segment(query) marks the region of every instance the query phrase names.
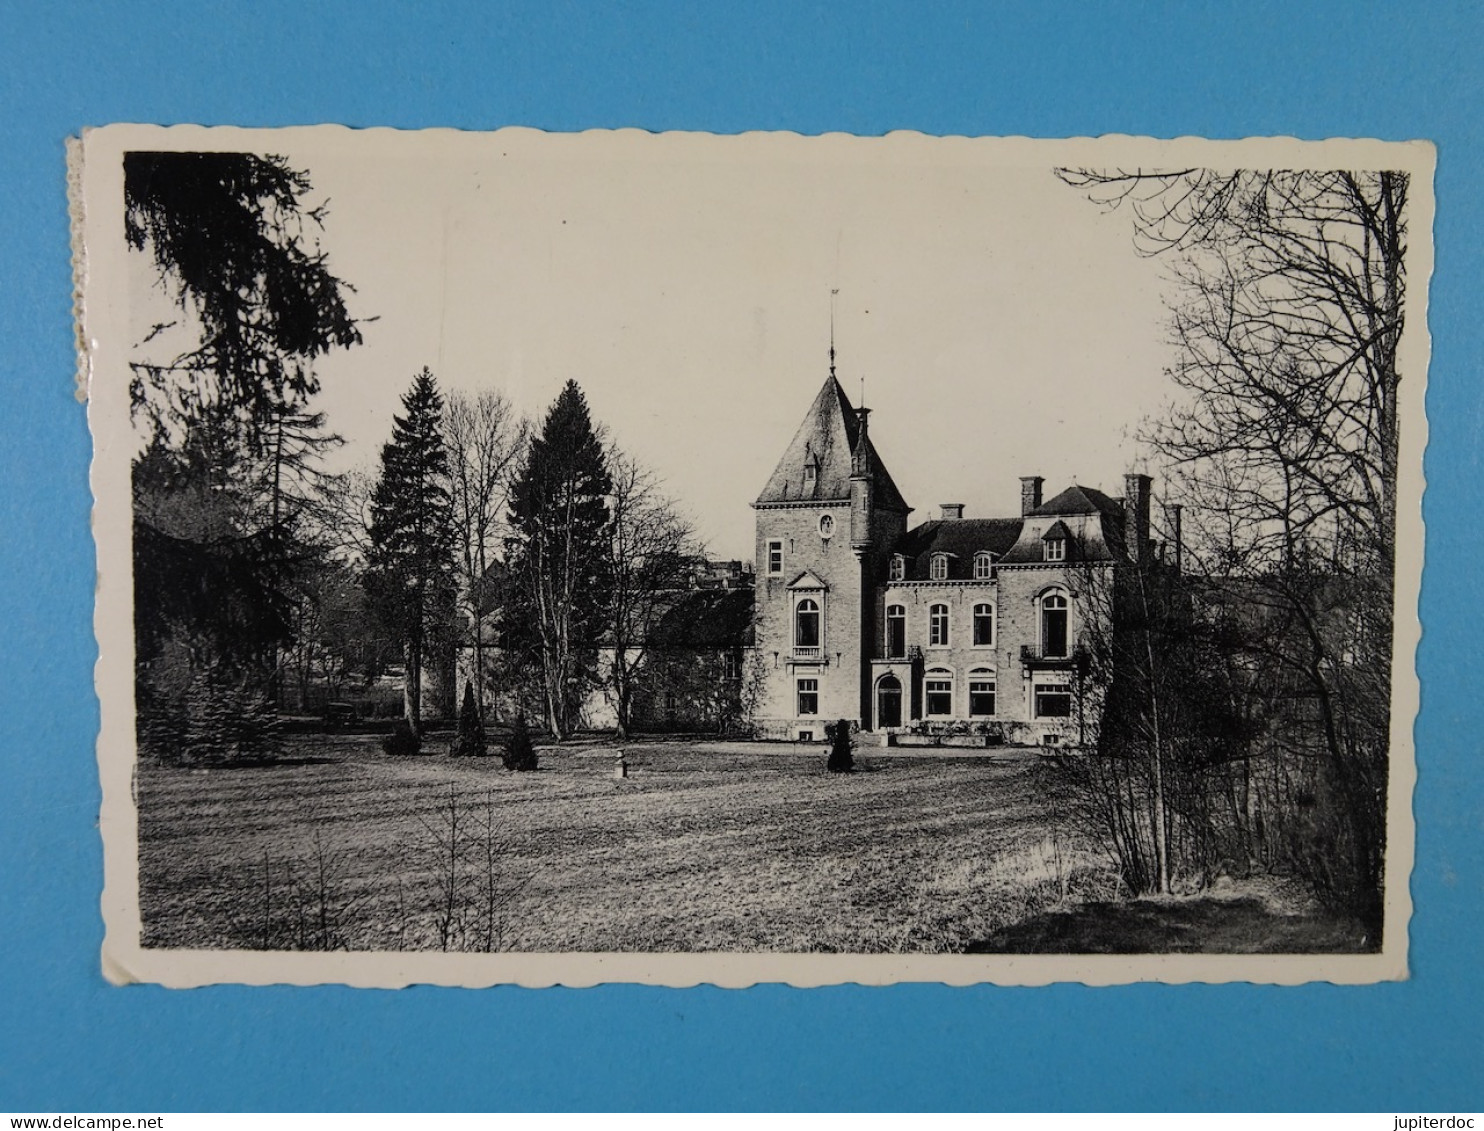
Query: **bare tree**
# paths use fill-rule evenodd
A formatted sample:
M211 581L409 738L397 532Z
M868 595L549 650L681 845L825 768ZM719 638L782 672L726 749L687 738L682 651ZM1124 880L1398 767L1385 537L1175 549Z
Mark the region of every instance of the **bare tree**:
M377 481L376 473L364 465L328 478L322 487L318 512L322 517L321 540L328 546L331 557L363 567L371 552L370 530L372 523L372 503Z
M1311 879L1379 933L1387 760L1398 443L1398 344L1404 328L1407 174L1387 171L1099 171L1060 170L1062 179L1108 207L1131 211L1137 251L1170 258L1178 290L1171 321L1176 360L1169 372L1179 395L1169 414L1149 427L1145 438L1171 465L1172 485L1188 505L1191 563L1229 597L1259 611L1234 620L1254 678L1296 688L1283 718L1266 728L1271 735L1302 733L1315 741L1284 745L1296 755L1325 761L1314 841L1325 849L1298 854Z
M1263 567L1284 563L1306 542L1332 544L1339 538L1366 557L1367 568L1390 570L1393 559L1399 425L1397 348L1404 324L1407 175L1401 172L1188 170L1156 173L1064 170L1061 177L1107 205L1133 209L1136 248L1143 254L1172 256L1181 297L1174 307L1172 327L1179 359L1169 373L1185 397L1151 436L1158 448L1178 464L1197 499L1233 512L1239 536Z
M697 556L693 531L672 500L663 493L654 474L611 444L606 456L611 481L609 645L612 655L605 677L616 711L618 736L625 737L630 731L636 679L647 655L647 646L654 630L689 581L689 570Z
M472 397L459 392L449 395L444 418L445 445L448 452L460 609L469 631L464 645L472 650L475 700L482 707L485 701L485 623L491 608L489 576L504 535L504 518L513 478L523 457L529 427L500 393L484 389Z

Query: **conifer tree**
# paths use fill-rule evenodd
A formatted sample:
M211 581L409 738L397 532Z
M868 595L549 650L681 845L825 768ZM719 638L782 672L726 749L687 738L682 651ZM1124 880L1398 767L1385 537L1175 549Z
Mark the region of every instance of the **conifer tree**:
M517 715L510 734L506 740L502 760L506 769L514 771L525 772L535 771L538 767L538 757L535 750L533 740L523 715Z
M510 618L512 642L525 647L539 665L548 728L558 740L571 733L582 692L595 675L596 646L604 628L611 587L608 540L611 517L607 498L613 488L601 444L594 430L584 396L576 382L570 379L548 412L539 435L532 439L524 467L512 490L510 506L510 559L516 602Z
M850 725L847 720L841 719L835 725L826 727L827 734L831 742L831 751L827 760L827 770L832 773L848 773L853 771L854 765L851 750Z
M304 600L301 583L315 554L300 517L321 484L316 457L335 440L308 406L319 385L313 366L318 356L360 343L361 334L345 303L351 287L333 274L318 239L325 206L310 207L310 176L278 158L245 153L136 151L123 155L126 246L152 262L160 289L182 316L161 321L132 349L131 413L148 446L135 460L133 477L138 731L144 749L170 757L215 756L239 743L222 732L207 738L204 720L269 718L280 650L294 640L294 608ZM231 710L198 710L205 702L238 704Z
M482 718L471 681L466 680L458 720L456 734L451 751L452 756L465 757L481 757L487 754L486 738Z
M380 477L372 497L370 547L366 584L371 601L390 631L402 642L406 662L405 717L414 734L420 734L422 717L422 678L431 649L447 631L454 596L452 535L447 460L441 426L443 403L432 374L425 366L403 398L404 415L394 417L393 438L383 447Z

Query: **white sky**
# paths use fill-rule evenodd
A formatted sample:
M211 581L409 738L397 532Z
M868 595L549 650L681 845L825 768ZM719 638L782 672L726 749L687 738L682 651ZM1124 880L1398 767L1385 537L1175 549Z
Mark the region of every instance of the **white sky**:
M854 402L864 375L874 442L920 522L945 501L966 502L968 517L1018 514L1019 475L1042 474L1051 493L1075 481L1121 494L1121 477L1138 459L1127 433L1168 395L1161 266L1134 256L1128 215L1105 213L1052 176L1055 152L960 139L604 134L549 136L525 130L484 135L336 131L282 135L261 146L311 174L314 202L331 201L322 241L333 272L353 285L352 313L366 319L363 346L322 360L320 408L349 443L336 463L373 465L412 374L428 364L445 390L499 387L525 412L539 418L569 376L582 385L594 415L623 447L655 469L718 557L751 557L754 499L828 372L829 292L837 287L838 374Z

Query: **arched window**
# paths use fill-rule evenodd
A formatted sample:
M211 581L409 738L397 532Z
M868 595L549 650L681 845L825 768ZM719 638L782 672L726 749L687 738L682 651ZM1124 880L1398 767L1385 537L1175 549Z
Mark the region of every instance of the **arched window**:
M949 606L945 603L936 603L930 606L929 615L930 630L929 637L929 646L940 647L945 647L949 645Z
M995 672L986 668L975 668L969 674L969 716L974 717L993 717L996 713L996 687Z
M994 557L990 552L982 551L975 555L973 569L974 580L990 580L993 576L993 565Z
M930 564L930 580L946 580L948 576L948 555L940 553L932 556Z
M889 580L894 581L900 581L904 579L906 569L904 556L900 554L894 554L890 560L889 571Z
M904 605L894 604L886 608L886 627L885 654L887 658L899 659L906 657L906 610Z
M818 602L812 598L805 597L797 603L795 617L795 647L800 649L809 648L819 648L821 644L821 632L820 609Z
M888 673L881 678L877 685L877 726L881 728L901 727L902 723L902 685L895 675Z
M994 607L991 603L978 603L973 606L973 644L977 647L993 646L995 642L994 637L995 622Z
M1049 658L1065 658L1068 654L1069 637L1068 626L1068 602L1066 596L1052 592L1041 599L1041 621L1042 655Z
M949 669L934 668L926 671L924 675L924 700L925 712L928 717L951 717L953 713L953 674Z

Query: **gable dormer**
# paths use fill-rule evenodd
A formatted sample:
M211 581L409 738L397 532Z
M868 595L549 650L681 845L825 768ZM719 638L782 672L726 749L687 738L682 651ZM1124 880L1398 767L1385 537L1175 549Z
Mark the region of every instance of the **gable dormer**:
M1065 521L1058 520L1042 534L1042 560L1050 563L1069 561L1068 549L1072 534Z

